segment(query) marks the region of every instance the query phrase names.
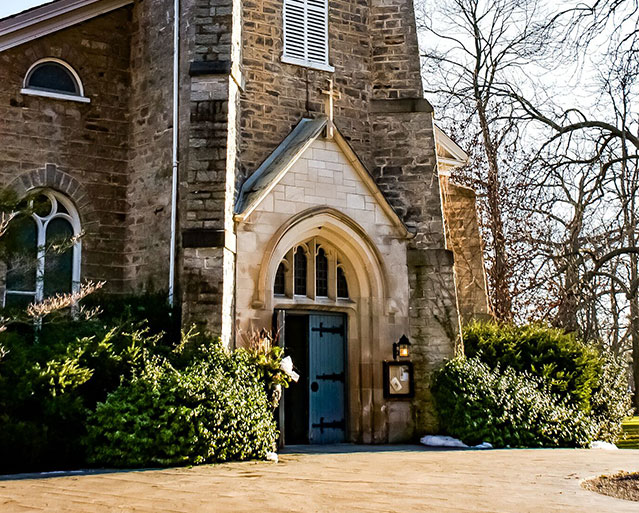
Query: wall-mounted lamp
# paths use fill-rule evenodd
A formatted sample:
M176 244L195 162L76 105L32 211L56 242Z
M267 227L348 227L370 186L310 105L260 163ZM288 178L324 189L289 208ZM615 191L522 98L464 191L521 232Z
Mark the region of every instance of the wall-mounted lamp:
M406 335L402 335L398 342L393 343L393 356L394 360L398 360L400 358L409 358L410 354L410 348L411 344L409 340Z

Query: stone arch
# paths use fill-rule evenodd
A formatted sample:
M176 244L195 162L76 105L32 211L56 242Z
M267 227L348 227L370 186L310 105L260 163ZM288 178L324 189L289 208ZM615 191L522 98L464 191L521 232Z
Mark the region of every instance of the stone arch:
M383 260L378 250L363 228L347 216L335 209L324 207L307 209L293 217L278 230L271 239L262 257L253 304L255 308L271 310L273 306L273 284L277 268L290 248L312 237L321 237L339 249L346 260L345 265L348 270L349 278L353 279L353 293L360 297L383 301L387 296L387 275Z
M81 183L70 175L62 171L54 164L46 164L44 168L36 169L23 173L14 179L7 187L12 190L21 198L33 190L40 188L49 188L59 192L65 195L72 200L78 212L84 230L97 223L97 216L87 191Z
M74 45L67 42L59 42L51 40L51 38L45 38L34 41L24 49L20 58L14 60L15 64L12 70L16 77L24 78L27 72L35 62L50 58L59 59L64 61L70 66L81 76L84 70L88 68L90 64L85 54L77 49Z
M405 331L402 319L396 319L389 296L401 292L387 269L394 261L387 261L369 234L356 222L340 211L326 206L311 207L291 217L280 226L261 247L259 260L256 259L257 281L247 279L249 274L243 270L243 284L252 284L251 309L240 312L237 322L239 330L249 329L253 324L268 326L276 310L290 310L293 314L327 312L344 314L346 320L346 411L347 441L368 443L385 440L384 421L386 413L382 391L381 361L390 357L391 346L389 341L395 339L397 330ZM290 249L311 239L325 243L339 253L340 261L347 272L349 297L343 301L338 298L311 298L274 295L273 288L277 268Z

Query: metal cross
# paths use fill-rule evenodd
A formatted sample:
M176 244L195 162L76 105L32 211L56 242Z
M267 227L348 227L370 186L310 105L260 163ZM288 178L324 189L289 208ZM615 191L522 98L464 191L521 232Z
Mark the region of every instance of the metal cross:
M329 81L329 90L322 90L321 93L327 96L325 103L325 107L326 113L328 120L326 134L327 139L332 139L334 134L335 127L334 122L334 100L341 98L341 92L334 90L334 82L332 77Z

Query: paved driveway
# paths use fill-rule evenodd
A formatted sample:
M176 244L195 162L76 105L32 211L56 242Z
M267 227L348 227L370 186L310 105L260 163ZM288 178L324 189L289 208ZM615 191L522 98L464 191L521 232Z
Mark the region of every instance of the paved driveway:
M584 478L620 470L639 471L639 450L610 451L596 450L546 450L436 451L414 446L385 447L333 446L314 454L309 448L293 448L280 456L280 463L252 462L152 471L118 472L48 478L0 479L0 513L33 511L90 513L113 512L257 512L261 513L302 512L506 512L523 513L576 512L583 513L616 512L639 512L639 503L605 497L582 489L579 484Z

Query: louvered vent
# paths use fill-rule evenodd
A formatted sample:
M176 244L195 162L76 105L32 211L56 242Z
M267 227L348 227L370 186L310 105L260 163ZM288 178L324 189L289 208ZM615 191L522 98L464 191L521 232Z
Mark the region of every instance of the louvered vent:
M284 0L284 57L297 63L311 65L316 64L328 66L328 9L327 0Z

